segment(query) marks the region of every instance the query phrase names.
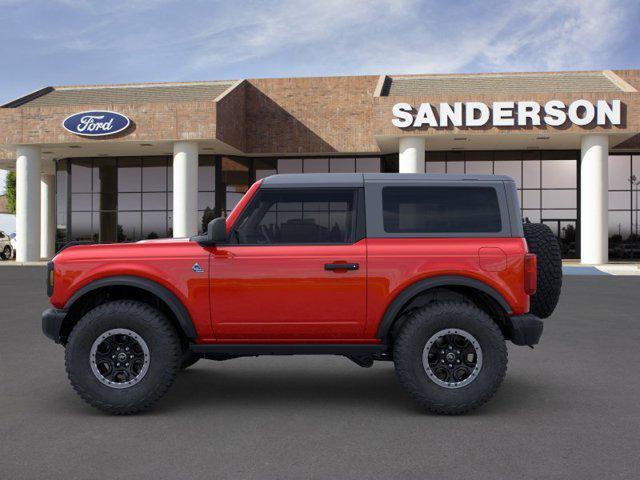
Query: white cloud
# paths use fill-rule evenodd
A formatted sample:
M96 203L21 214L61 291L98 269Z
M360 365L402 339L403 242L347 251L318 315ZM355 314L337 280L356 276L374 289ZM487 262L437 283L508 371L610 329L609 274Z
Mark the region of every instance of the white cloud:
M162 72L163 80L168 76L205 79L226 78L225 71L239 72L245 76L260 76L262 70L278 71L280 75L372 73L395 73L588 69L608 66L619 39L624 38L630 11L637 11L636 3L609 0L521 1L446 2L434 0L301 0L222 2L201 1L179 2L169 0L90 2L73 2L76 20L72 27L61 26L56 22L43 22L25 35L37 45L39 54L68 56L91 54L127 75L126 81L149 72ZM69 0L58 0L58 7L62 12Z
M280 2L256 14L254 10L241 12L235 11L187 41L192 48L185 65L194 72L211 71L242 62L268 61L270 56L292 52L292 57L314 72L325 68L328 72L348 73L371 72L454 72L474 70L495 71L581 69L599 68L606 66L618 39L624 31L625 6L612 0L564 1L539 0L526 3L518 1L469 4L457 8L438 2L396 1L342 2L330 0L306 4L296 1Z

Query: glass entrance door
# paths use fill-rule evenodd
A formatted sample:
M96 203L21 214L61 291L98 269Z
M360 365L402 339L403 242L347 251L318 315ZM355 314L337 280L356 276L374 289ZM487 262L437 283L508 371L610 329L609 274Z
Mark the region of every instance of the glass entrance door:
M577 219L542 219L542 223L550 227L556 236L560 246L562 258L566 258L575 259L579 258L579 247L577 239L577 233L578 223Z

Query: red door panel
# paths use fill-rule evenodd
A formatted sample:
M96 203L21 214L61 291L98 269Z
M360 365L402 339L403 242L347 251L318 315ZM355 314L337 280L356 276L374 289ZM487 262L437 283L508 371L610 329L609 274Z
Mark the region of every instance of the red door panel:
M213 331L217 341L244 341L259 340L272 343L303 341L352 341L362 338L366 315L366 239L350 245L223 246L214 249L211 259L211 300ZM325 265L338 263L358 264L358 269L325 269Z

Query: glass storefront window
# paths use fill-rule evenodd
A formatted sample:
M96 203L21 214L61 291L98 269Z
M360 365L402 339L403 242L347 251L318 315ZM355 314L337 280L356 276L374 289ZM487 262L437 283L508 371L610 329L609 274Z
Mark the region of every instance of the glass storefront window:
M118 211L117 218L117 236L119 242L130 241L136 241L141 239L141 234L142 212L128 212Z
M118 193L117 210L128 211L141 210L141 193Z
M283 159L278 159L277 166L278 173L303 173L302 163L302 159L281 158Z
M493 174L493 161L466 161L466 174Z
M356 172L367 173L378 173L381 171L380 158L376 157L364 157L360 158L356 158Z
M556 208L564 209L577 208L577 194L575 189L573 190L542 190L542 208L549 209L558 209Z
M166 211L168 206L167 203L167 192L153 192L149 193L145 192L142 196L142 210L157 211Z
M522 208L528 209L541 208L540 194L540 190L524 190L522 193Z
M494 161L494 173L497 175L506 175L514 179L516 183L517 188L521 188L522 184L521 179L521 161L503 160L505 161Z
M616 245L620 244L630 236L631 232L631 225L629 212L621 211L609 211L609 238L610 242Z
M572 209L559 209L547 210L543 209L541 212L541 217L543 221L546 219L563 219L576 220L576 210Z
M262 158L254 158L254 165L255 179L256 181L267 177L276 174L278 170L278 161L274 159Z
M445 173L452 174L464 174L465 170L464 161L447 161L447 172Z
M330 173L351 173L355 172L355 158L336 157L330 159Z
M92 164L91 160L77 159L73 159L71 166L72 192L76 193L83 192L91 192L92 180L92 170L91 166Z
M577 180L576 160L542 160L542 180L543 188L576 188Z
M309 159L304 159L303 168L304 173L329 173L329 158L311 158Z
M198 177L198 191L215 191L215 161L213 156L199 156Z
M629 190L630 188L629 180L632 173L631 162L631 155L613 155L609 157L608 167L609 181L609 190Z
M169 209L167 190L170 157L123 157L121 158L76 158L66 160L71 164L72 190L69 206L71 210L71 222L64 238L60 242L73 241L101 242L106 243L139 240L143 238L159 238L167 235L167 213ZM150 215L143 228L142 223L143 213Z
M198 210L204 210L208 208L213 210L215 203L214 192L198 192Z
M198 218L199 222L198 227L200 233L205 232L209 222L214 218L220 215L220 211L216 208L217 204L216 199L216 166L217 160L214 155L199 155L198 180L198 191L197 198ZM169 211L173 208L172 205L173 197L170 193L169 196L171 202L168 207Z
M446 162L442 161L427 161L425 167L426 174L427 173L442 173L442 174L446 173Z
M640 256L640 174L640 155L610 155L609 160L609 254L610 259L637 260Z
M92 211L92 194L88 193L72 193L71 198L71 211Z
M239 157L221 157L221 164L222 186L225 197L220 199L224 202L220 207L221 211L227 216L237 204L249 187L250 179L250 168L248 159Z
M149 211L145 211L142 216L142 237L148 239L162 238L166 236L167 226L167 219L166 212Z
M142 179L142 190L145 192L149 192L166 191L167 187L167 171L168 159L164 157L143 158L143 165L144 167Z
M56 163L56 251L66 243L67 239L67 184L68 178L67 167L68 165L67 160L61 160Z
M522 214L523 218L525 221L529 221L533 223L540 223L541 219L541 213L539 209L530 210L526 209L522 209Z
M92 217L91 212L71 212L71 220L73 236L73 240L78 241L92 241Z
M633 207L634 200L633 195L631 190L625 191L613 191L609 190L609 210L627 210Z
M527 151L495 151L469 152L465 151L425 152L426 163L425 168L427 173L468 174L489 174L506 175L513 178L519 191L523 218L527 218L532 222L547 222L555 227L565 256L577 256L575 231L577 227L577 200L578 190L577 185L578 151Z
M118 159L118 167L117 188L118 192L140 192L142 187L142 178L141 159L139 158L131 157L129 158L122 158Z
M540 188L540 160L527 160L523 161L522 172L523 179L522 180L522 188Z

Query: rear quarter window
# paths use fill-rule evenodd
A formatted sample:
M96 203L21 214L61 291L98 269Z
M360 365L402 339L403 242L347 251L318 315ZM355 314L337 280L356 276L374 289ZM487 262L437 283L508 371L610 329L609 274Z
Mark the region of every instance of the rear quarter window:
M382 188L383 226L385 232L390 233L411 234L483 233L484 234L501 232L503 228L499 203L496 189L489 186L391 186Z

